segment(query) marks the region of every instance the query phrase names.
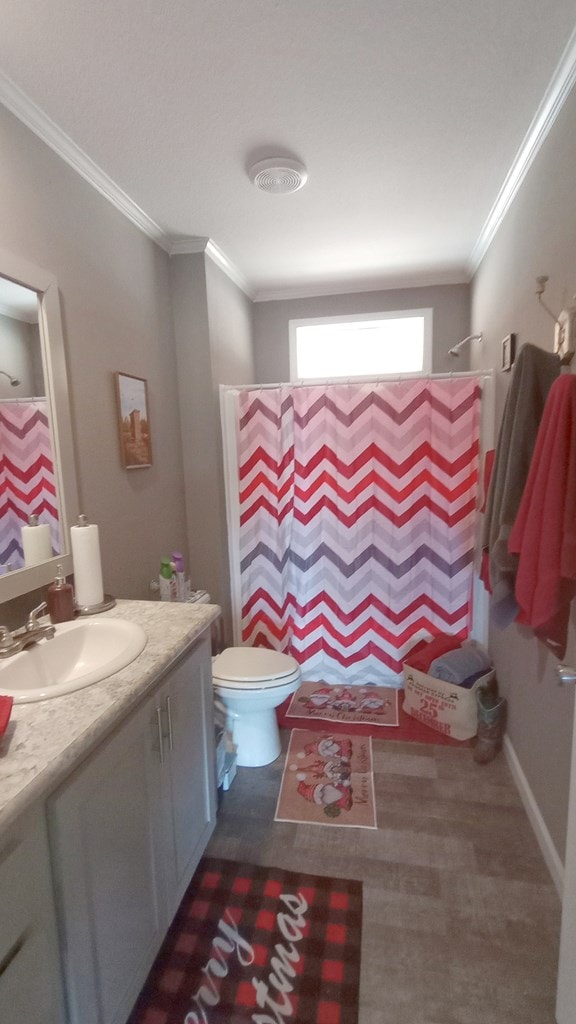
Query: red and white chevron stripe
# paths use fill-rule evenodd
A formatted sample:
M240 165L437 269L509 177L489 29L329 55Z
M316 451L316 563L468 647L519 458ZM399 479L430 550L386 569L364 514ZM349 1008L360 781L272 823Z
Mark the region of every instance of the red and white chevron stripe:
M471 602L478 477L480 379L456 377L436 380L413 379L391 383L290 387L239 392L238 401L242 642L290 652L300 663L305 679L355 683L399 681L404 656L435 634L446 631L465 638L471 626Z
M55 478L47 401L0 403L0 565L11 563L14 569L21 568L24 564L21 534L21 527L27 524L30 514L38 514L40 523L49 523L53 553L58 553L61 549Z

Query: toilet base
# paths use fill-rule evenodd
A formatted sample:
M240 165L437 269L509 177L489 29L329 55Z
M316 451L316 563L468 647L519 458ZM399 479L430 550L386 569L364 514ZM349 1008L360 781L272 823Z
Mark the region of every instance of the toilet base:
M253 711L247 714L241 713L228 709L233 741L237 748L237 765L241 767L259 767L269 764L277 759L281 751L281 744L275 709L268 709Z

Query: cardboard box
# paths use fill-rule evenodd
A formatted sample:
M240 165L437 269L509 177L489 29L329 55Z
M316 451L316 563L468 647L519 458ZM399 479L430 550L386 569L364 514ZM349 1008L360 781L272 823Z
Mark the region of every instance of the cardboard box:
M494 672L490 671L481 677L468 689L439 680L404 663L404 695L403 709L406 713L447 736L460 740L470 739L477 734L477 714L476 693L479 688L487 685L494 679Z

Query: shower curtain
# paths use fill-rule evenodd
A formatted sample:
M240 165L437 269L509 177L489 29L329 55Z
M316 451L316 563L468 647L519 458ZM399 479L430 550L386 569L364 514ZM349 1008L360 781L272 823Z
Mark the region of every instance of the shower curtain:
M21 533L21 527L27 524L30 514L38 514L40 522L49 524L53 553L61 551L55 479L47 400L37 400L0 402L0 565L5 566L10 563L15 570L24 566Z
M438 379L413 378L395 382L292 386L238 392L238 437L240 580L243 644L272 647L295 656L305 679L347 684L398 683L405 655L441 631L465 638L471 628L473 567L478 479L480 379L468 376Z

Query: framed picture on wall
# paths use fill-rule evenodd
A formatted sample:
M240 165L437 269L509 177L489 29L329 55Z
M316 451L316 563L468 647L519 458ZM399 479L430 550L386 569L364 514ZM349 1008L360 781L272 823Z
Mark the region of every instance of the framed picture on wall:
M115 378L117 400L120 449L122 464L125 469L145 468L152 466L152 449L146 379L117 371Z

